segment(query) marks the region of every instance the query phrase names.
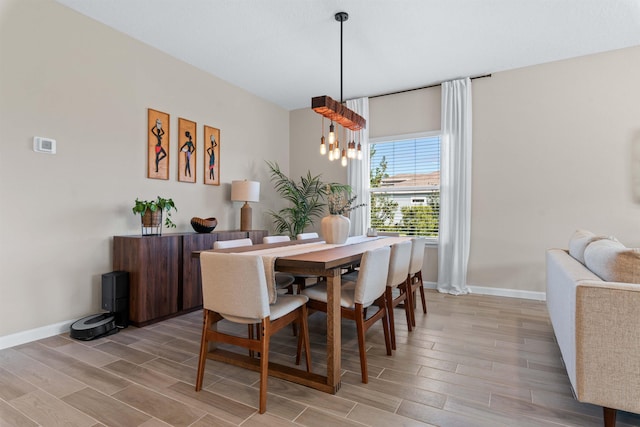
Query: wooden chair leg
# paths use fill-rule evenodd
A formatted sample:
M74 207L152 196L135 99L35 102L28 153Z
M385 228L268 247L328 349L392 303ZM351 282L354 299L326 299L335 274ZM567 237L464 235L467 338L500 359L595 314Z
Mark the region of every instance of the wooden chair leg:
M410 332L413 330L412 323L413 323L412 318L412 301L411 297L410 286L407 286L406 282L398 287L401 293L405 294L404 303L405 314L406 318L408 331Z
M364 314L363 310L362 305L356 303L355 312L355 320L357 331L358 343L361 369L362 383L367 384L368 382L368 374L366 354L365 340L364 319Z
M380 310L384 310L384 314L382 318L383 330L387 355L392 356L392 350L390 334L389 321L388 317L387 308L386 298L384 294L378 299L377 304Z
M395 330L394 318L393 303L393 296L392 294L393 288L388 286L385 290L385 296L387 307L387 314L388 316L390 333L392 348L394 350L396 349Z
M407 277L406 285L408 293L408 300L410 297L410 302L406 301L410 308L411 322L412 327L416 327L415 314L415 305L416 303L415 298L415 294L413 290L412 282L413 280L411 276Z
M260 335L259 336L261 344L260 374L259 410L260 415L266 412L267 395L268 375L268 359L270 335L271 334L270 327L270 321L268 317L262 320Z
M307 372L311 372L312 367L311 356L310 341L308 323L308 311L306 305L302 305L302 312L301 333L303 336L305 347L305 357L307 369Z
M307 372L311 372L311 357L310 342L308 324L307 319L308 315L308 311L305 304L300 309L300 315L299 319L300 327L300 333L298 339L297 346L296 361L296 365L300 364L302 346L304 342L305 350L305 360L306 364Z
M250 339L254 339L255 337L254 331L255 325L253 324L249 324L247 325L248 329L248 338ZM255 357L255 354L253 350L249 349L248 351L249 355L249 357Z
M612 408L604 407L603 408L603 415L604 427L615 427L616 423L616 420L617 410Z
M298 365L300 364L303 341L304 337L303 338L304 333L302 330L302 319L300 318L296 321L299 322L301 326L301 331L298 335L297 345L296 358L295 364Z
M211 319L209 310L204 309L202 333L197 374L195 389L195 391L200 391L202 387L204 371L205 367L206 359L206 355L208 351L208 346L207 333L210 327Z
M419 290L420 292L422 305L424 314L427 314L427 308L425 296L424 287L422 276L422 272L418 271L416 275L418 279L418 281L420 285Z

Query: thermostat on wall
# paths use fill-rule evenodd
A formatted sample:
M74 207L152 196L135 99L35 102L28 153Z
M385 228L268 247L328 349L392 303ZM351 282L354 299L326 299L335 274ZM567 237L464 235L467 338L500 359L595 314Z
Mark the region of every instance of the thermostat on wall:
M54 154L56 153L56 140L50 138L40 137L35 136L34 139L33 148L35 152L39 152L43 153Z

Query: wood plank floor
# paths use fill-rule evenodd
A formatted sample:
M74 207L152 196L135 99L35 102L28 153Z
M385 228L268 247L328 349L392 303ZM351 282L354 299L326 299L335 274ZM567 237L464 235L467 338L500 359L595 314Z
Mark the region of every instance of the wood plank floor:
M203 313L196 312L142 328L129 327L109 337L87 342L73 340L64 334L0 351L0 426L17 426L277 426L539 426L602 426L602 408L577 402L572 396L571 389L550 324L544 302L479 295L451 296L427 290L429 314L417 313L417 329L408 334L402 312L398 309L396 317L397 349L392 357L386 356L381 328L375 325L367 334L370 384L361 384L355 325L343 322L343 386L335 396L270 377L267 414L258 415L258 374L208 360L203 392L193 392ZM325 319L321 312L310 317L314 371L323 372ZM291 364L295 356L295 339L287 327L272 340L271 360ZM640 426L640 415L618 412L618 426Z

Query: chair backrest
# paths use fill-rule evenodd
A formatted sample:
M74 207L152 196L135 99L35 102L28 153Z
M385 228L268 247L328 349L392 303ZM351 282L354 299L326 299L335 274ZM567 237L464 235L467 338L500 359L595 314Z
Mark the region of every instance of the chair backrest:
M306 233L303 233L297 234L296 239L299 240L312 239L317 238L319 237L318 233L314 232L310 232Z
M411 260L409 270L409 274L412 275L416 273L422 269L424 260L425 246L426 240L423 238L412 238Z
M256 319L262 319L270 315L269 299L264 264L260 256L206 252L202 252L200 258L202 281L203 307L218 313L228 320L243 323L256 323Z
M387 246L365 252L361 260L359 273L355 288L354 301L361 304L365 307L369 306L379 297L385 292L389 265L390 253L390 248Z
M263 243L267 244L274 243L282 242L286 242L291 240L289 236L283 235L276 235L274 236L267 236L263 237Z
M240 239L220 241L215 241L214 244L213 249L223 249L239 247L246 246L250 246L254 244L250 238L243 238L245 239Z
M409 269L411 258L411 248L412 244L410 240L400 242L392 245L391 250L389 266L389 271L387 279L387 286L395 287L406 281Z

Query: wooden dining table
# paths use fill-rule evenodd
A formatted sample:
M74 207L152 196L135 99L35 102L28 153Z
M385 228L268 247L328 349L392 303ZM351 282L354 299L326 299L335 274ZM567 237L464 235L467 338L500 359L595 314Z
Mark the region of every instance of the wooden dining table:
M341 318L340 297L341 275L343 269L359 263L363 254L367 251L410 239L409 237L377 237L355 236L348 239L346 243L341 245L326 244L320 239L313 239L212 250L214 252L256 254L269 253L269 256L276 256L274 266L276 271L298 274L321 276L327 279L327 334L326 375L319 374L276 363L269 362L269 375L287 380L333 394L339 390L341 383ZM208 358L259 371L259 361L254 358L226 351L216 350L208 352ZM199 252L194 252L193 257L199 257Z

